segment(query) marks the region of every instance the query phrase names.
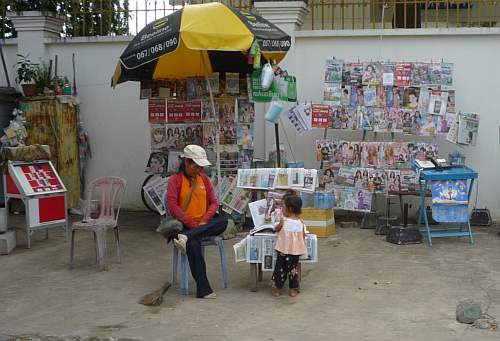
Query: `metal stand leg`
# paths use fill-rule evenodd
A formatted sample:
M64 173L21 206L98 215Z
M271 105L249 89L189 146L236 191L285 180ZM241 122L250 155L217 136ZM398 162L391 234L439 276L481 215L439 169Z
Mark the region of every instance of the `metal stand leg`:
M257 276L258 278L257 269L257 264L255 263L250 263L250 291L255 292L257 291Z

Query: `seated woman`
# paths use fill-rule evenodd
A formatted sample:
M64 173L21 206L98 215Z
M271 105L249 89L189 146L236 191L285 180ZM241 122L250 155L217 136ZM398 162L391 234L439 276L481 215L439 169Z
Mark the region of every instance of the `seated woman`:
M183 224L184 229L174 240L175 246L187 255L191 271L197 285L197 298L215 298L216 296L209 284L206 274L206 267L201 248L201 241L203 237L215 236L224 232L227 226L227 217L215 213L218 209L218 204L214 189L209 178L203 171L203 167L211 165L203 148L196 145L189 145L184 148L181 165L178 172L170 177L166 194L169 213Z

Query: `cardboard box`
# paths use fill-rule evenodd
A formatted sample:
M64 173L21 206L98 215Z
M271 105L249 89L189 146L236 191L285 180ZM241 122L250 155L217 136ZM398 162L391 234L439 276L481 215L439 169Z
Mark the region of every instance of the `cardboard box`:
M16 239L15 232L13 231L7 231L7 232L0 234L0 255L7 255L15 248L16 244Z
M327 237L336 233L334 213L333 209L304 208L303 208L301 218L304 222L306 226L309 233L315 234L319 237Z

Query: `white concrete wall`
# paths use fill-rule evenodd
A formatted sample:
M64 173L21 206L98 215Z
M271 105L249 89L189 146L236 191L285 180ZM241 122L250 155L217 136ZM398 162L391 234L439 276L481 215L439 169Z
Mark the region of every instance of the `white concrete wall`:
M17 39L13 39L11 40L6 40L6 43L0 42L6 63L7 70L9 79L12 87L16 86L15 80L16 76L16 68L15 68L17 48ZM3 67L0 63L0 86L7 86L7 79Z
M150 152L149 141L149 125L147 119L147 102L139 99L139 85L135 81L119 85L114 91L110 86L110 81L119 57L131 39L130 37L102 37L100 38L78 38L47 44L50 59L58 55L59 65L58 73L72 79L72 53L75 53L77 88L78 96L81 101L81 117L89 133L92 152L92 156L87 169L87 180L102 176L111 175L120 176L126 179L128 184L123 204L126 209L144 209L140 196L140 187L146 176L144 168Z
M496 59L500 54L500 30L421 30L419 35L395 29L390 35L381 36L379 31L298 31L295 38L295 49L281 64L297 76L299 99L320 102L322 97L323 85L324 60L332 56L349 60L383 59L416 61L443 60L455 63L454 84L457 91L456 99L457 109L481 113L480 133L477 146L464 148L468 164L480 172L479 191L479 206L488 206L496 217L500 217L500 198L497 194L500 188L497 175L500 170L499 130L500 118L495 109L500 87L495 81L500 78L500 67ZM49 56L53 58L57 53L59 60L59 74L72 75L71 54L76 53L76 66L78 94L82 102L81 109L82 118L89 132L93 154L88 167L87 180L104 175L120 175L128 180L128 188L123 207L130 209L142 209L140 186L145 177L144 166L149 155L149 127L146 114L147 102L139 100L139 84L131 82L119 85L114 91L108 86L118 58L130 40L130 37L81 38L53 41L49 40L46 45ZM294 154L296 159L305 161L307 167L315 167L318 163L314 160L313 141L323 136L323 130L312 131L300 137L296 136L288 123L283 121L280 138L287 148L288 159ZM258 127L266 127L256 129L256 156L262 156L274 146L274 125L261 121L266 105L258 105ZM13 41L4 47L13 80L16 48ZM328 137L343 138L355 140L361 139L361 133L348 133L329 130ZM437 138L443 155L457 147ZM0 85L5 85L3 70L0 74ZM285 137L285 131L289 139L291 149Z
M463 148L447 142L441 137L436 138L440 148L440 155L447 157L449 151L460 148L467 157L467 164L480 172L478 207L489 207L495 217L500 217L500 184L499 180L500 166L499 134L500 118L496 99L500 94L500 87L497 82L500 76L500 66L496 60L500 52L500 30L462 30L421 30L419 34L410 35L403 30L395 30L380 36L381 31L306 31L296 32L295 60L299 99L320 102L322 98L324 67L325 59L333 57L348 60L379 60L438 61L442 60L455 64L454 79L454 87L456 91L456 106L458 110L481 113L480 129L477 145ZM296 157L305 161L307 166L315 166L319 164L314 160L313 141L323 136L323 130L317 130L302 136L294 135L290 125L285 123L293 152ZM328 130L328 137L355 140L361 139L361 133L350 133ZM414 137L419 140L432 142L433 138ZM385 137L378 134L379 141ZM391 139L388 133L385 138Z

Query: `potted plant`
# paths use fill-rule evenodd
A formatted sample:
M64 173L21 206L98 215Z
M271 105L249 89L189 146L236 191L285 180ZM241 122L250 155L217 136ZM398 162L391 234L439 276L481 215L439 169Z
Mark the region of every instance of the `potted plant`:
M36 95L36 89L35 80L37 73L37 68L38 64L32 62L27 58L29 57L18 54L19 61L16 63L17 69L17 75L16 82L22 86L23 92L25 96L32 96Z
M38 93L50 94L54 91L51 88L53 83L53 79L51 75L51 69L46 63L42 62L42 64L36 66L35 78L34 79Z

